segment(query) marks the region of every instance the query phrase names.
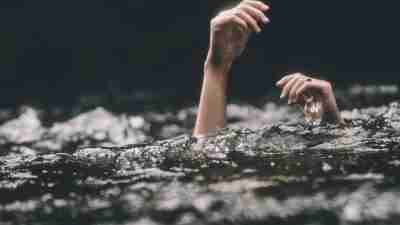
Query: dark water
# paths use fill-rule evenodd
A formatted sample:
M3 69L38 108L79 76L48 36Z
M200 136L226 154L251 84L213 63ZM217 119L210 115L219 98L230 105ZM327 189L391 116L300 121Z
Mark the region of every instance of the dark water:
M3 109L0 114L3 123L0 128L0 224L203 224L397 224L400 219L400 178L398 174L400 163L400 104L396 102L398 91L396 87L377 87L371 86L339 91L337 96L349 125L345 129L334 126L313 126L302 121L302 115L295 109L265 100L250 104L233 104L228 107L229 128L202 140L190 137L195 117L196 108L175 108L125 114L111 112L101 107L87 111L66 112L62 110L34 108L27 106L17 109Z

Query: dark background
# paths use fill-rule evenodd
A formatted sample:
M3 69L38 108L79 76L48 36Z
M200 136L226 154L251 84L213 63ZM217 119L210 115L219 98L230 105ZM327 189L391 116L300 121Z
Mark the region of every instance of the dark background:
M23 104L32 101L67 103L89 93L99 94L118 93L122 95L142 91L155 94L168 93L176 98L195 99L199 91L204 57L207 51L209 21L213 14L228 1L206 0L171 1L129 0L101 0L67 1L41 0L37 1L1 0L0 5L0 84L1 104ZM272 9L269 15L272 21L262 34L253 37L245 54L234 67L231 87L233 95L250 97L264 95L271 89L272 83L285 73L298 71L322 75L340 85L355 83L399 83L399 14L397 1L372 1L270 0Z

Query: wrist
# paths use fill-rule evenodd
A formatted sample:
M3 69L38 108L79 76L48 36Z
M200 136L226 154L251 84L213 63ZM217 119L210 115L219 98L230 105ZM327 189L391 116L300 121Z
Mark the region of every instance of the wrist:
M208 52L204 67L205 70L211 70L220 74L228 75L226 74L228 74L233 63L233 60L230 59L226 57L223 57L222 54L218 53L218 51L210 48Z
M225 90L227 84L228 78L228 71L226 68L216 67L212 65L205 63L204 72L204 84L207 84L212 83L220 87Z
M331 123L335 123L339 124L342 123L341 113L340 112L336 102L336 99L333 94L332 94L325 97L325 101L321 102L323 103L323 108L324 112L323 121L326 122Z
M329 112L336 111L337 109L336 99L334 94L333 89L330 83L328 82L324 82L321 91L322 102L324 110L324 111Z

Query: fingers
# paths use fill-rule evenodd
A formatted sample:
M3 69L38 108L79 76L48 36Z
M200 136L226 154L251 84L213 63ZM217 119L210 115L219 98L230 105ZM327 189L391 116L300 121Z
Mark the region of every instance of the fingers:
M292 74L285 76L280 80L276 83L277 88L278 87L282 87L295 76L298 75L297 72L296 74Z
M270 7L264 3L259 1L251 0L245 0L244 2L260 10L265 12L266 11L270 9Z
M293 85L294 87L297 81L298 82L301 78L300 76L296 76L288 82L283 89L282 93L282 97L284 98L289 95L290 91L293 89ZM293 103L292 102L290 98L289 99L288 101L289 105Z
M259 1L251 0L245 0L233 9L224 11L222 12L210 22L212 27L217 27L220 25L233 22L238 25L242 28L246 29L247 32L253 31L259 33L262 29L261 25L270 22L269 18L263 13L269 9L269 6Z
M246 21L248 26L252 28L253 31L258 33L262 31L260 24L265 24L270 22L269 18L263 13L269 9L269 7L268 6L261 2L252 0L246 0L240 4L233 10L235 15L239 16L242 19Z
M303 83L303 84L297 88L296 92L295 93L296 96L304 96L306 95L306 91L310 89L313 85L313 83L311 82L306 82L308 81L304 82ZM307 101L307 99L304 100Z
M244 11L238 9L235 13L237 17L239 17L246 22L249 28L251 27L251 30L258 33L261 32L261 27L259 26L257 21L252 17Z
M297 103L301 104L306 101L308 100L302 97L306 95L308 89L317 87L320 81L316 79L311 79L311 78L300 73L296 73L294 74L288 75L284 77L275 84L279 87L282 88L282 92L280 98L283 98L288 97L288 103L290 104Z
M336 101L332 88L331 83L327 81L308 77L301 74L293 74L284 77L279 81L277 82L277 86L283 88L281 98L288 96L289 100L289 104L296 103L304 106L304 112L311 117L316 118L320 117L322 111L328 112L338 112ZM340 122L340 121L340 117L337 113L332 116L339 118L336 120Z
M242 32L247 32L249 29L249 27L246 21L246 20L243 19L239 16L233 16L232 20L237 24L238 24Z
M299 96L295 93L297 93L297 89L302 86L306 81L307 83L307 78L305 77L300 77L293 85L289 93L289 104L293 103L297 103L298 102L298 98Z
M250 5L244 4L242 5L241 5L238 7L244 10L242 11L244 11L250 15L259 22L262 23L268 23L269 21L269 20L263 12L263 11L260 10Z
M247 32L250 30L249 26L247 21L240 16L239 16L237 12L232 10L228 10L228 11L221 12L218 16L211 20L211 27L217 27L223 24L232 23L238 26L240 30L240 31Z
M301 75L295 75L297 76L293 76L293 78L287 82L287 83L284 87L282 93L281 98L284 98L289 95L289 94L293 87L296 83L297 82L302 78L304 77ZM290 99L289 98L289 102L287 103L291 104L292 103Z

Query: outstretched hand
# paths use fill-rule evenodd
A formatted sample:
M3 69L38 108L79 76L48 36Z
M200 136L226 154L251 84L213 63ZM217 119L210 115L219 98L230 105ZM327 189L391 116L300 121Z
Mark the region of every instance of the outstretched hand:
M213 18L210 25L210 45L208 55L204 67L204 77L202 91L200 99L199 108L193 135L198 137L215 131L224 127L226 119L225 117L226 105L226 90L227 80L230 68L233 62L244 50L249 39L249 35L253 32L261 32L262 28L262 24L267 24L269 20L264 13L270 8L259 0L244 0L234 8L223 11Z
M288 75L277 82L276 85L282 89L281 98L288 98L288 104L297 104L301 105L305 107L305 111L310 110L310 113L316 113L314 109L310 108L310 104L313 102L321 103L322 110L321 114L323 114L324 118L321 118L326 122L339 123L343 122L341 118L340 114L333 91L331 84L328 81L312 78L299 73Z
M260 1L252 0L244 0L237 6L231 9L223 11L211 20L210 29L210 46L208 60L215 66L227 67L231 65L236 57L240 56L244 50L247 44L249 36L252 32L260 33L262 29L262 24L266 24L271 20L264 14L270 7Z

